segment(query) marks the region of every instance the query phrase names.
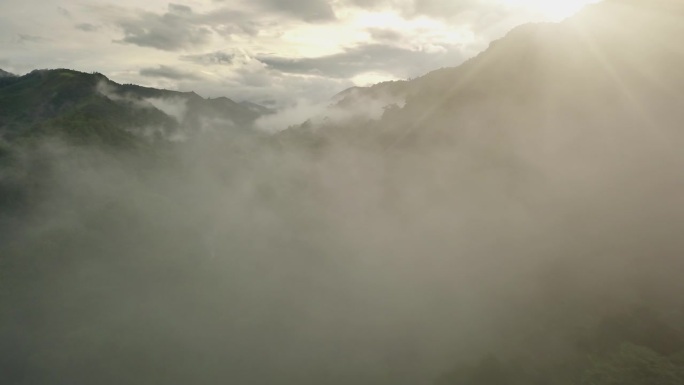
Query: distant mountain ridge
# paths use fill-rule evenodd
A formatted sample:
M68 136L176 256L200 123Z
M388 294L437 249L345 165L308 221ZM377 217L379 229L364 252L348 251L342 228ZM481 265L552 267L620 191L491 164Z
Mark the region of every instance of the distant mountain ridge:
M684 2L673 0L608 0L587 7L578 14L560 23L525 24L514 29L501 39L491 43L488 49L457 67L438 69L414 80L382 83L366 88L352 88L337 95L332 101L334 108L347 108L352 111L374 100L386 105L381 120L357 120L352 126L327 120L311 134L308 124L282 134L286 137L310 136L305 141L347 138L352 141L377 142L387 146L426 140L438 143L475 127L530 131L552 125L558 130L560 126L589 128L589 124L609 124L601 116L614 116L614 125L635 125L648 117L668 127L683 119L680 107L684 90L684 51L673 41L684 34Z
M9 72L5 71L1 69L0 70L0 78L11 77L17 76Z
M132 140L137 137L160 138L178 140L201 130L211 123L221 122L221 128L247 133L255 121L264 114L272 113L269 109L241 104L227 98L205 99L193 92L181 92L157 89L128 84L119 84L98 73L86 73L65 69L50 70L36 70L23 76L8 76L0 78L0 134L6 139L26 135L35 135L41 132L57 132L71 136L94 136L117 142Z

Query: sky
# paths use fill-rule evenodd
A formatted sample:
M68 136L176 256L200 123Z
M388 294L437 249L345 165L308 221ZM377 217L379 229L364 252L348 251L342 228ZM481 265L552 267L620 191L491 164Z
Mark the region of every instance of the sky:
M456 66L486 48L490 41L501 37L514 26L529 22L559 21L596 0L236 0L145 0L1 0L0 5L0 68L18 74L46 68L68 68L88 72L99 72L118 82L185 91L194 91L205 97L227 96L239 101L246 100L272 106L282 106L295 101L320 102L351 86L365 86L383 81L414 78L437 68Z

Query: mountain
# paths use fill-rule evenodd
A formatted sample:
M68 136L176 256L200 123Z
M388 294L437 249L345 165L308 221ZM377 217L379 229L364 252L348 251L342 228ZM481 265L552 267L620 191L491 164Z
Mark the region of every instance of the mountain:
M684 243L680 232L684 229L684 134L683 11L679 0L608 0L560 24L536 24L521 26L460 67L438 69L418 79L347 90L336 96L329 117L273 135L241 135L264 109L249 103L115 83L100 75L64 70L42 71L0 81L0 339L0 368L5 384L329 384L409 385L438 379L437 385L680 385L684 383ZM206 130L221 130L229 135L202 135L177 145L168 143Z
M0 70L0 78L2 78L12 77L17 76L9 72L5 71L1 69Z
M124 85L116 83L98 73L91 74L65 69L37 70L23 76L3 78L0 84L0 133L7 141L17 137L37 135L48 132L65 134L73 138L98 138L111 143L123 143L139 138L178 140L220 123L222 129L245 133L265 111L237 103L227 98L205 99L194 93L163 90L128 84Z
M382 83L372 87L347 90L333 99L334 107L353 111L371 100L381 101L385 108L382 119L359 121L351 128L347 125L328 122L313 135L319 139L326 134L355 141L380 142L387 147L414 141L440 143L474 127L485 126L508 130L538 131L551 126L560 131L584 122L598 122L599 116L610 116L614 125L633 126L652 118L669 127L682 119L681 105L684 88L684 57L676 36L684 36L684 3L673 0L609 0L589 7L577 15L560 23L529 24L517 27L482 53L458 67L440 69L410 81ZM300 127L297 131L307 132Z

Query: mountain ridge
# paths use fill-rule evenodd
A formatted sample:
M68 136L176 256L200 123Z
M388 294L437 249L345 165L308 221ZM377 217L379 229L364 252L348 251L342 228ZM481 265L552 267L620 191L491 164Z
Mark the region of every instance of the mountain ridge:
M66 69L35 70L25 75L2 78L0 82L0 132L5 139L33 134L38 131L68 132L73 133L92 131L90 127L98 127L96 136L109 135L131 139L135 137L171 137L181 135L190 135L206 126L207 119L224 122L225 129L246 133L256 120L268 111L245 106L227 98L205 99L195 93L166 90L130 84L120 84L112 81L100 73L87 73Z

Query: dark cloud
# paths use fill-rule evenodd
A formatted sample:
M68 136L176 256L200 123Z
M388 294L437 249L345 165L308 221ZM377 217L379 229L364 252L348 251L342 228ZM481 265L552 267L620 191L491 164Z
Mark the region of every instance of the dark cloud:
M153 68L144 68L139 71L139 74L142 76L158 78L162 78L174 80L198 80L203 79L196 74L176 69L170 66L160 65L159 67Z
M201 46L208 42L211 32L206 26L198 25L196 16L190 7L170 3L167 13L160 15L148 12L143 13L137 17L117 21L117 25L124 33L124 38L120 42L146 47L150 47L168 51L173 51Z
M57 7L57 10L59 14L67 18L71 18L71 12L65 8L61 7Z
M372 38L377 41L398 42L405 38L399 31L392 30L388 29L374 28L369 28L368 31Z
M37 43L49 41L49 39L39 36L32 35L26 34L17 34L16 37L16 42L20 44L29 43Z
M386 0L345 0L345 4L371 10L384 6L389 7L390 3Z
M412 76L423 73L430 69L437 68L439 64L447 62L456 63L462 60L461 53L457 52L426 52L406 49L389 45L377 44L369 44L348 49L341 53L313 58L288 58L272 56L261 56L257 59L272 69L287 73L317 75L338 78L349 78L364 73L376 71L388 72L400 77Z
M257 3L268 9L299 18L305 21L313 22L320 21L327 21L336 19L334 11L331 6L329 1L325 0L301 0L293 1L271 0L261 0Z
M413 17L422 15L439 18L453 18L463 13L473 11L477 12L483 9L488 9L497 6L489 2L478 0L412 0L399 3L391 0L344 0L345 4L369 10L372 10L380 8L391 9L398 11L408 17Z
M207 26L221 36L228 36L232 34L244 34L253 36L257 34L261 29L265 27L263 19L266 15L262 14L253 14L246 11L248 10L237 10L232 8L224 7L208 13L197 16L195 21L200 24Z
M117 42L119 42L154 48L167 51L174 51L198 48L208 43L212 32L225 37L235 34L256 35L263 26L260 21L265 15L248 13L244 11L225 7L206 13L195 13L189 6L177 4L169 4L167 13L157 14L150 12L144 12L138 15L121 18L115 21L115 25L123 31L125 37Z
M506 32L521 22L511 19L515 12L515 7L503 7L495 2L478 0L461 0L457 1L445 0L414 0L412 7L405 12L404 16L408 17L425 16L436 19L440 19L447 22L458 25L466 26L475 33L480 35L501 37Z
M93 32L99 29L99 27L95 25L88 23L81 23L76 25L75 24L75 28L86 32Z
M424 15L439 18L450 18L457 17L467 12L479 12L484 9L488 9L495 6L479 0L461 0L457 1L447 0L414 0L413 3L412 12L417 15Z
M191 8L188 6L180 4L175 4L171 3L173 4L169 4L168 8L171 13L184 14L190 15L193 13Z
M259 8L260 14L272 12L292 18L309 22L331 21L336 19L335 13L331 5L329 0L263 0L255 0L248 3ZM228 0L214 0L218 3L224 3Z
M181 60L186 61L193 62L198 64L207 65L228 65L232 64L234 59L235 55L221 51L218 51L209 53L193 55L185 55L180 57Z
M306 100L312 102L326 101L342 90L353 86L352 82L347 79L309 76L305 77L272 70L255 61L249 65L240 62L244 59L237 57L234 66L230 68L230 73L220 77L208 77L198 80L179 81L177 89L181 91L194 91L203 96L212 97L226 96L234 100L245 100L256 101L260 104L281 107L289 105L295 100Z
M260 104L266 106L273 106L277 105L277 101L276 101L272 99L263 99L265 100L260 100L258 104Z

